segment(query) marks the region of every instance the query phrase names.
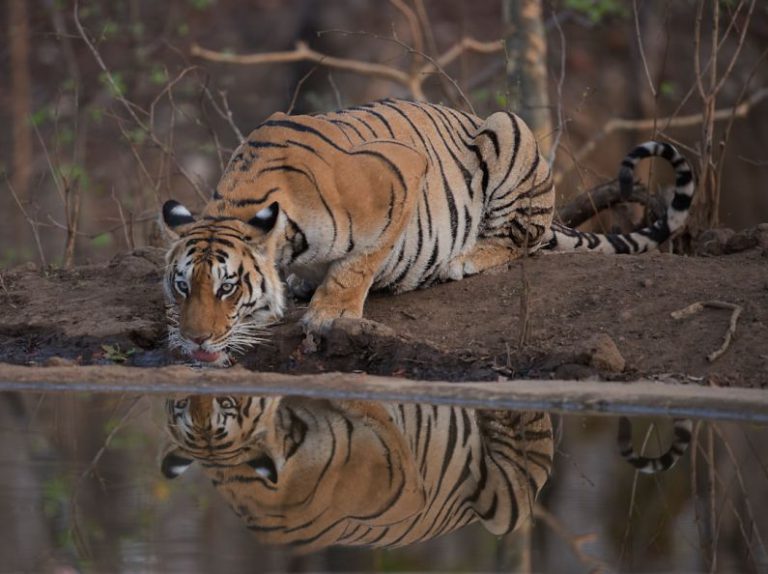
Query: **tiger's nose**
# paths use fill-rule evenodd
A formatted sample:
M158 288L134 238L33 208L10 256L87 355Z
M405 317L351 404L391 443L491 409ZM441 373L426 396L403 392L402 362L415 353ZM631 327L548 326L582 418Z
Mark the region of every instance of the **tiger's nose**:
M190 337L191 340L195 343L199 345L201 345L207 341L210 337L210 333L206 335L195 337Z

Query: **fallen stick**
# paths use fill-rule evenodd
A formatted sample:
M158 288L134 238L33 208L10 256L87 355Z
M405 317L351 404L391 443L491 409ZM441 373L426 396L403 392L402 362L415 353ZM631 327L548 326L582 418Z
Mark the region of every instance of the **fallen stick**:
M127 367L114 365L92 366L33 367L0 363L0 391L59 393L86 392L117 392L133 394L170 395L209 394L221 396L243 394L263 396L289 395L336 399L377 400L395 402L452 405L474 408L540 410L574 414L683 417L768 423L768 394L759 389L726 388L672 384L641 380L629 383L555 380L501 380L494 382L448 382L412 380L355 373L330 373L299 375L249 371L241 367L225 369L197 368L181 365L152 368Z
M697 302L690 305L683 309L671 313L672 318L678 320L691 316L701 311L705 308L728 309L732 310L728 329L725 334L723 343L720 348L707 355L707 360L712 363L719 358L727 350L736 331L737 323L739 317L743 310L741 306L736 304L718 301L709 301L705 302Z

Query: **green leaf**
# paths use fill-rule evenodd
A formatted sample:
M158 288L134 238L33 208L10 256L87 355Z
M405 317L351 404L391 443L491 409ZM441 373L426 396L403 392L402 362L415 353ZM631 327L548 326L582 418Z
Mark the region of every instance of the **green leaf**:
M168 80L168 75L166 69L162 67L158 66L154 66L150 73L150 79L153 84L158 85L165 85Z
M662 81L659 87L661 94L665 96L674 96L676 92L676 88L674 83L670 81Z
M204 10L208 8L214 4L214 0L189 0L189 3L197 10Z
M101 348L104 352L105 358L114 362L123 363L132 355L136 352L136 348L131 348L124 351L120 349L119 344L111 345L102 343Z
M107 232L108 233L103 233L92 238L91 242L94 247L101 248L107 247L112 244L113 240L111 233Z
M99 76L99 82L109 90L113 97L122 96L126 93L126 85L122 75L118 72L113 72L111 75L112 80L110 83L110 75L106 72L102 72Z
M30 115L30 119L29 120L32 126L38 127L44 123L44 122L52 117L52 108L49 106L45 106Z

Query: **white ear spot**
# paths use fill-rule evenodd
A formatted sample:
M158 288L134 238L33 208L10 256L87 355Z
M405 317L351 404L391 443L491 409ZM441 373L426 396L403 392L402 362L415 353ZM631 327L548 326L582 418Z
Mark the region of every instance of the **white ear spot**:
M180 204L172 207L171 214L178 217L191 217L192 215L190 211L184 206Z
M254 217L260 219L258 220L266 221L273 217L273 211L271 206L264 208L257 213L256 213Z

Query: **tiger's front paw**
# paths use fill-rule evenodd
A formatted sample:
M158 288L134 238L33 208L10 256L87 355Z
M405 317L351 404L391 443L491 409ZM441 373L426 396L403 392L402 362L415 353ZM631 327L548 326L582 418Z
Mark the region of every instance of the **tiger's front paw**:
M357 318L361 316L350 313L346 308L310 307L306 312L300 321L305 333L309 334L326 335L333 325L334 321L342 317Z
M340 348L346 351L360 344L365 345L373 341L395 337L396 333L392 328L382 323L363 318L343 316L333 319L327 328L320 330L312 330L306 327L306 334L301 346L301 351L308 354L318 352L322 346L324 351L332 353Z
M322 306L316 305L309 308L300 321L305 334L305 338L302 344L302 351L308 353L313 353L319 350L321 340L331 329L335 321L343 317L348 317L353 319L360 318L360 314L355 314L342 306Z

